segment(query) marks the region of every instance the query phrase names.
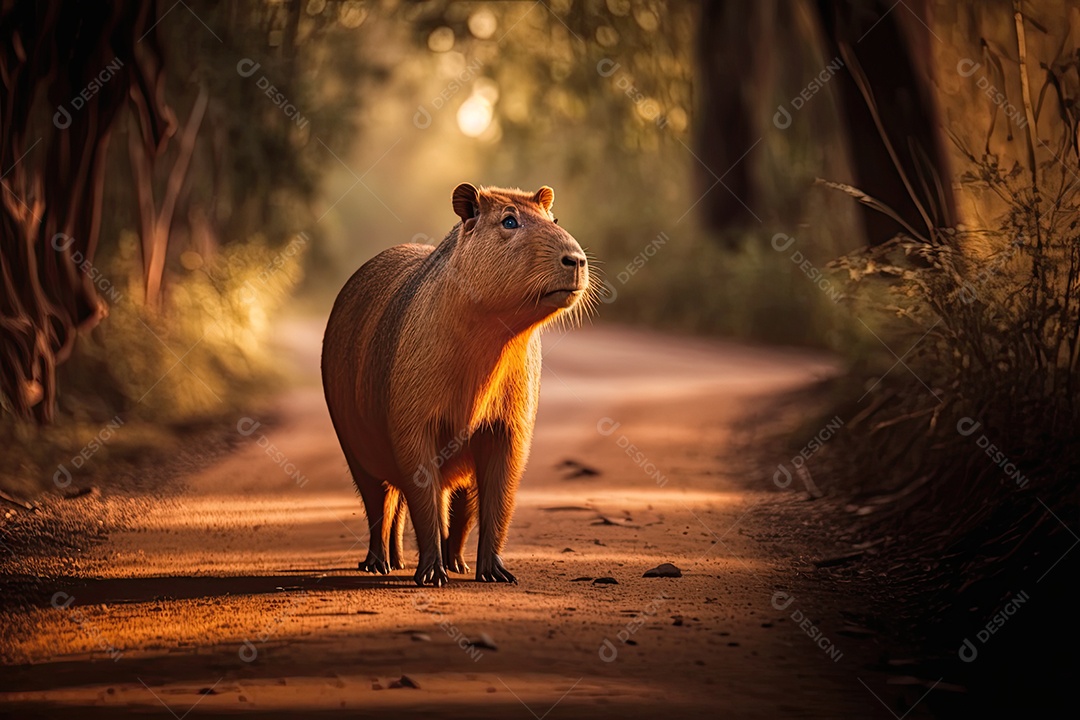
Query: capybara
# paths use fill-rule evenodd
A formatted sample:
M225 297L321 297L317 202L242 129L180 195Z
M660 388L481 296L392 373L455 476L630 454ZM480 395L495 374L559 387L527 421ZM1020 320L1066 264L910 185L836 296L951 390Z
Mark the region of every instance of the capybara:
M559 226L551 211L555 192L546 186L534 193L462 183L452 192L452 208L460 220L438 246L405 243L380 252L352 275L336 299L325 333L322 360L323 385L331 418L366 510L370 531L368 555L359 568L380 574L403 567L402 540L405 509L410 514L419 550L416 584L445 585L449 571L468 572L462 550L474 518L480 519L476 577L480 581L515 582L501 558L513 510L515 492L528 458L540 387L541 345L537 330L560 316L574 322L594 306L589 263L577 241Z

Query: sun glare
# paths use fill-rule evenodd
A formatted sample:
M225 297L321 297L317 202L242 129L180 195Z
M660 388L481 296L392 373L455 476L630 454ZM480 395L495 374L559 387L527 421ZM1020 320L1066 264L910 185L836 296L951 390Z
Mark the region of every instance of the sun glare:
M491 124L493 117L493 108L491 102L479 95L473 94L459 108L457 115L458 126L462 133L469 137L480 137Z

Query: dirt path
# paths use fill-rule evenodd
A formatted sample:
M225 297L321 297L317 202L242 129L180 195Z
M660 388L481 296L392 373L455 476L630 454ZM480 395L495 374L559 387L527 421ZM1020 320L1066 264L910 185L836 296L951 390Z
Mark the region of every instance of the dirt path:
M240 450L187 479L183 491L169 500L102 498L103 506L138 502L124 513L126 527L75 560L28 558L26 567L49 568L56 594L32 608L2 611L4 679L0 704L13 717L207 716L249 711L260 717L355 717L398 709L440 717L560 718L591 717L890 717L862 685L860 650L844 643L842 660L797 626L799 608L829 635L839 621L801 590L792 564L742 532L757 523L753 509L785 497L728 474L721 460L735 423L759 398L801 385L832 370L822 357L610 328L593 328L545 337L545 378L535 441L505 557L520 585L486 586L457 575L446 589L417 589L409 569L386 579L356 572L366 546L366 524L326 412L317 378L320 326L310 323L289 323L282 332L301 381L281 399L280 423L255 427L262 418L236 419L248 434ZM668 561L683 569L681 578L642 578L643 570ZM794 595L797 603L777 610L771 599L779 589ZM498 649L467 644L487 634ZM420 688L391 688L404 674ZM595 584L587 579L606 577L618 584Z

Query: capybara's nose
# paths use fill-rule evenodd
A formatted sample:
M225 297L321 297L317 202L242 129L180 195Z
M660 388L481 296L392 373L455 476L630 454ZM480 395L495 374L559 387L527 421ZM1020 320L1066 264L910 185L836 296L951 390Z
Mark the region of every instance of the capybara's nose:
M586 266L587 262L586 256L580 252L570 252L562 256L561 263L565 266L571 268L582 268Z

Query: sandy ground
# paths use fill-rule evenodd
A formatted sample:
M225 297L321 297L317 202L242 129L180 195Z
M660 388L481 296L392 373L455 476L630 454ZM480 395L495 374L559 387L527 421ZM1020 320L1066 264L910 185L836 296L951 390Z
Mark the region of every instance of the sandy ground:
M0 711L10 717L205 717L247 712L258 717L360 717L402 710L406 716L519 718L638 717L882 717L894 714L868 691L884 681L871 670L873 647L835 634L841 622L836 602L802 577L791 556L753 539L758 509L791 500L760 478L734 477L724 459L738 424L759 401L832 372L827 357L603 327L545 337L545 375L535 441L504 558L519 585L482 585L456 574L447 589L416 588L411 568L384 579L356 572L366 548L366 522L327 415L318 379L319 325L294 322L283 328L283 362L295 363L299 383L281 398L276 423L235 418L244 430L238 450L186 478L165 497L105 495L81 500L107 523L107 540L77 552L19 556L22 572L39 576L31 607L2 608ZM644 570L671 561L684 573L678 578L643 578ZM797 625L805 614L829 638L822 644ZM776 591L792 603L776 608Z

